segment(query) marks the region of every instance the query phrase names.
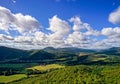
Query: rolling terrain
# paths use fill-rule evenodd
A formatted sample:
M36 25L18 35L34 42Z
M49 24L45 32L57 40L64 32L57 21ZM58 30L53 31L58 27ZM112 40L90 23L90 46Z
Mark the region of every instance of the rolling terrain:
M39 50L23 50L5 47L1 46L0 49L0 72L1 78L0 83L20 84L24 84L25 81L26 83L27 84L49 84L53 83L57 84L59 83L66 84L70 83L75 84L95 84L101 82L99 83L106 84L106 83L113 84L119 84L120 80L119 78L120 74L120 67L119 69L120 63L120 48L116 47L104 50L94 50L75 48L57 48L49 47ZM11 76L13 77L12 81L10 81L11 79L6 82L3 79L8 77L8 80L10 76ZM14 75L18 77L15 78L19 78L14 80ZM19 77L19 74L23 75L21 76L23 77Z
M67 66L66 68L56 69L58 70L53 70L53 71L42 74L35 75L37 76L35 77L29 77L24 79L9 83L7 84L119 84L120 82L120 67L118 66L92 66L78 65L80 66L76 65L78 66Z
M120 54L120 48L112 48L104 50L98 50L100 51L94 50L83 49L77 48L57 48L59 49L55 48L49 47L39 50L23 50L11 48L1 46L0 49L0 63L46 63L44 64L56 63L69 64L69 62L74 63L82 63L95 62L99 61L108 62L119 62Z

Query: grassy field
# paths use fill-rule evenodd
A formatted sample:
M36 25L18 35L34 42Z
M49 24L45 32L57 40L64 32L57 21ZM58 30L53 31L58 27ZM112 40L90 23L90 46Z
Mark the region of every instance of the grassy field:
M29 69L42 71L45 71L53 69L63 68L66 67L58 64L50 64L48 65L43 65L35 66L30 68L26 68Z
M26 78L26 75L24 74L15 74L17 75L5 76L0 76L0 83L6 83L14 81L19 80L23 78Z

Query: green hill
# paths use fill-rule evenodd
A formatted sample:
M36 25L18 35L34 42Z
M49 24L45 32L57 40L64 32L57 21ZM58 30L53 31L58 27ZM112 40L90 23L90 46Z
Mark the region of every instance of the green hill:
M23 50L11 48L1 46L0 49L0 59L1 57L0 62L6 63L4 62L29 62L33 60L42 60L51 59L55 56L53 54L46 52L42 50Z
M9 75L11 76L17 74L24 74L26 73L26 69L32 69L32 70L28 70L26 77L22 79L20 77L20 80L14 80L16 81L9 83L12 84L57 84L100 84L118 84L120 81L120 71L120 66L119 68L120 62L120 48L112 48L104 50L100 50L98 51L86 49L72 48L55 48L49 47L39 50L23 50L5 47L1 46L0 49L0 75L5 75L5 78L9 77ZM61 65L66 67L62 68L61 68ZM46 71L40 71L41 69ZM52 66L50 66L46 65L48 64ZM4 76L0 76L3 77L4 80ZM61 64L60 65L60 66L57 65ZM33 74L33 76L30 75Z
M11 84L119 84L120 82L120 67L118 66L90 66L80 65L78 66L70 66L63 68L51 71L52 72L43 73L45 74L40 74L35 77L31 77L27 78L14 82L8 83Z
M82 64L89 65L98 64L102 65L109 64L119 64L120 62L120 48L111 48L106 50L96 51L86 49L72 48L57 48L57 49L50 47L45 48L41 50L23 50L11 48L1 46L0 49L0 70L8 70L12 69L19 70L24 70L26 68L37 65L44 64L55 64L72 65L77 65ZM17 66L19 65L20 67Z
M78 48L74 47L62 48L55 48L51 47L47 47L43 49L41 49L47 52L54 53L61 52L65 52L74 53L74 54L82 52L89 53L95 52L95 50L85 49Z
M41 50L23 50L11 48L1 46L0 49L0 63L41 63L45 64L44 63L48 64L52 63L56 63L68 65L73 65L81 63L99 62L116 62L120 61L120 48L112 48L104 50L102 50L98 52L94 50L83 49L77 48L58 48L48 47ZM83 54L81 57L80 54L81 54L83 53Z
M5 61L6 62L12 60L16 60L23 57L27 55L26 51L18 49L11 48L0 46L0 62L4 62Z
M120 56L120 47L114 47L109 49L103 50L102 50L96 53L102 54L113 55Z

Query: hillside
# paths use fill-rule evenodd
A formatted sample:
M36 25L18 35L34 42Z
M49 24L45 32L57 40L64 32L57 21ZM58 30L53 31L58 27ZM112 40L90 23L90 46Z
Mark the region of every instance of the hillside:
M0 63L1 61L4 62L5 61L6 62L10 60L15 60L23 57L27 55L27 52L23 50L11 48L0 46Z
M104 54L111 55L120 56L120 47L115 47L108 49L99 51L99 52L96 53L100 54Z
M80 65L78 66L68 66L68 67L56 70L54 70L50 72L44 74L40 74L35 77L31 77L16 81L17 82L12 82L8 84L25 84L23 83L30 84L119 84L120 82L120 67L118 66L90 66Z
M1 57L0 62L6 63L4 62L22 62L20 61L28 62L32 60L40 60L49 59L53 58L54 55L50 53L46 52L42 50L23 50L11 48L1 46L0 49L0 59Z
M74 54L82 52L89 53L95 52L95 50L85 49L78 48L74 47L62 48L55 48L51 47L47 47L43 49L41 49L47 52L54 53L61 52L65 52L74 53Z
M16 79L11 79L16 81L9 83L12 84L25 84L23 83L30 84L53 84L51 83L57 84L61 83L62 84L87 84L97 84L99 83L104 84L108 83L109 84L116 84L120 81L119 76L120 78L120 66L119 68L120 62L120 48L112 48L104 50L99 50L99 51L83 49L73 48L60 48L56 49L56 48L49 47L39 50L23 50L11 48L4 47L0 47L0 59L1 57L0 64L0 77L2 78L1 81L5 82L4 78L6 78L10 76L14 78L14 74L16 77ZM20 77L19 78L19 74L21 74L24 76ZM8 81L12 81L10 80L8 79Z
M45 48L41 50L22 50L11 48L9 48L1 46L0 49L0 58L1 56L0 62L3 63L16 63L25 62L29 63L33 62L40 63L66 63L70 61L70 62L74 61L78 61L76 60L78 55L77 54L81 52L86 52L84 53L88 52L86 53L90 52L91 54L93 51L94 50L89 50L74 48L59 48L57 49L50 47Z
M97 63L102 62L119 62L120 60L120 48L112 48L105 50L100 50L99 52L94 50L83 49L77 48L58 48L48 47L41 50L22 50L11 48L9 48L1 46L0 49L0 59L1 57L0 62L3 63L41 63L43 64L56 63L68 65L74 65L82 63L86 64L85 63L99 62Z

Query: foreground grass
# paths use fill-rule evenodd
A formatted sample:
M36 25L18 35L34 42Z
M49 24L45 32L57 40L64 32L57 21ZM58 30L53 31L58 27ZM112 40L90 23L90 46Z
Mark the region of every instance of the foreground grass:
M80 66L67 66L67 67L55 70L42 74L37 75L39 76L26 78L16 82L12 82L9 84L120 84L120 67L118 66L110 66L106 65L102 66L98 65L92 66L78 65Z
M0 83L6 83L14 81L19 80L23 78L26 78L26 75L24 74L15 74L17 75L4 76L0 76Z
M58 64L50 64L48 65L42 65L36 66L29 68L26 69L36 70L43 71L47 71L53 69L57 69L66 67Z

